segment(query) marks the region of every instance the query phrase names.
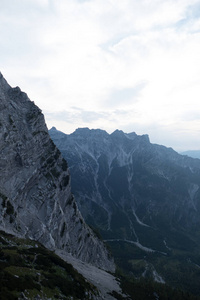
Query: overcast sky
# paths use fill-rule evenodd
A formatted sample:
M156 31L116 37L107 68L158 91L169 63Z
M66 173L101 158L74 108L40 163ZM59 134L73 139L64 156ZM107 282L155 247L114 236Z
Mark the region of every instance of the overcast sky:
M0 70L11 86L18 86L42 109L49 129L53 126L66 133L71 133L78 127L101 128L110 133L116 129L139 134L149 134L151 142L171 147L178 151L192 149L200 149L200 0L18 0L0 0Z

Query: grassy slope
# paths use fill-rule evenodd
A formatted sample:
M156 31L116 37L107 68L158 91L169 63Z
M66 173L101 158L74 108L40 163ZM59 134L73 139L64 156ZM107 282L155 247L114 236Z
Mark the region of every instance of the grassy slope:
M82 276L73 269L72 265L68 264L65 262L52 252L43 247L42 245L37 242L24 239L20 239L7 234L1 231L0 234L0 299L2 300L17 299L24 294L29 299L34 299L34 297L38 295L43 299L93 299L92 295L98 294L96 288L87 282L85 280Z
M16 299L26 297L33 300L38 294L43 299L93 299L92 295L97 295L97 291L95 287L90 284L78 273L73 269L72 265L66 263L56 255L37 242L24 239L20 239L0 231L0 299L4 300ZM116 261L121 268L117 270L117 274L121 280L123 292L131 295L131 299L138 300L148 299L173 300L196 300L200 298L194 294L198 295L199 291L192 291L195 293L184 292L179 289L173 289L168 286L154 282L150 279L137 279L134 277L140 276L147 266L151 266L156 258L158 260L158 254L152 253L147 254L137 248L133 251L132 245L122 243L114 246ZM178 262L175 256L180 254L174 253L170 264L165 260L165 256L159 255L161 265L165 265L166 271L172 274L172 281L179 280L180 273ZM191 285L200 279L200 272L197 267L196 272L189 269L186 262L185 269L186 279L189 275L191 280L185 281L185 284ZM121 250L124 254L124 260L129 262L129 269L127 269L127 264L121 260ZM125 299L115 292L116 299ZM146 263L144 263L144 253ZM157 270L159 274L159 264ZM129 276L123 274L133 274Z

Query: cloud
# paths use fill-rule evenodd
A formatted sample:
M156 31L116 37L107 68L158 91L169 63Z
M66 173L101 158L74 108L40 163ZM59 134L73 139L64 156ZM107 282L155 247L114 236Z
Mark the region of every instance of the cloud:
M115 108L120 106L125 107L131 105L137 101L138 101L139 96L140 94L147 84L146 82L140 82L142 83L138 83L136 86L127 88L119 89L113 89L108 97L104 102L106 107L115 107Z
M91 0L77 0L77 2L83 3L93 1Z
M184 110L184 112L180 114L180 119L183 123L184 120L185 123L190 122L194 122L199 121L200 123L200 112L198 108L198 110L196 109L188 109L188 110L186 113Z
M108 133L112 133L117 128L122 130L127 133L135 132L139 135L148 134L151 142L171 147L177 151L184 151L192 147L192 149L199 149L199 144L196 142L199 140L200 128L199 130L200 121L198 121L198 126L193 127L192 134L190 128L186 124L186 123L180 120L176 122L166 125L161 122L153 122L146 120L146 123L142 122L138 122L138 113L134 111L120 110L114 110L109 112L103 111L101 113L90 111L83 111L82 109L74 107L67 111L63 111L55 113L50 113L46 112L45 114L49 129L53 126L66 133L71 133L78 128L84 127L105 129Z
M155 122L148 122L145 124L139 124L133 121L127 125L120 128L125 132L129 133L130 132L135 132L140 135L144 134L148 134L150 139L150 143L158 144L173 148L174 150L179 152L190 149L194 149L199 150L199 143L197 142L199 139L200 131L199 127L192 131L186 127L184 123L178 122L168 125L167 126L161 123Z
M183 18L176 24L177 30L182 31L183 31L194 34L199 32L200 30L200 26L199 13L200 5L199 1L190 4L185 11L185 14Z
M122 129L129 124L132 124L132 120L138 117L136 112L132 110L128 111L124 109L117 109L102 111L90 111L84 110L79 107L71 107L66 111L50 112L46 111L44 112L47 124L49 129L54 126L60 130L66 133L70 133L76 130L76 128L81 127L97 128L103 129L110 133L114 131L117 127Z
M78 121L83 126L88 125L93 123L96 128L96 124L100 121L107 122L105 121L113 122L117 122L115 121L119 119L119 117L124 118L128 117L131 113L126 110L120 109L122 110L100 111L90 111L84 110L81 108L75 107L71 107L66 111L61 111L53 112L45 111L45 115L47 120L47 122L51 120L52 121L58 120L64 122L74 124L76 125Z
M68 0L64 1L50 0L1 0L0 21L0 43L1 71L12 86L19 85L29 96L45 113L49 126L59 124L61 130L70 131L82 126L101 128L110 131L117 127L123 129L134 123L140 132L148 129L148 124L155 124L154 132L159 132L159 128L169 128L169 139L183 128L185 135L189 136L189 131L197 130L198 120L189 122L189 118L193 118L193 112L188 109L194 107L200 111L199 97L200 93L200 62L199 58L200 46L200 35L199 0L143 0L139 1L133 0L118 1L112 0ZM156 134L159 139L163 136ZM170 129L174 126L174 132Z
M186 13L187 19L199 19L199 13L200 5L199 1L194 1L193 4L189 5Z
M108 117L108 113L104 112L87 111L80 108L75 107L71 107L68 111L48 112L45 113L47 121L52 121L50 122L57 120L68 123L75 124L79 123L83 126L97 122L100 120L105 119Z

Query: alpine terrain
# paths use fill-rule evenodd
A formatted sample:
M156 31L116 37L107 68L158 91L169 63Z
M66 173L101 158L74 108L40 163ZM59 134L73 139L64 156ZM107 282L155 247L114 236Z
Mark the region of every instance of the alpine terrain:
M92 230L86 224L80 213L75 200L71 192L71 185L69 171L67 164L65 160L49 136L42 112L18 87L12 89L0 73L0 188L0 229L17 237L34 240L39 242L49 249L55 251L62 257L69 260L78 266L81 264L80 271L85 272L89 267L88 262L93 268L93 273L99 273L101 269L114 272L115 268L113 260L103 242L99 240ZM8 259L5 253L1 253L1 261L7 262ZM3 236L1 246L8 242ZM33 261L33 265L37 258L37 250ZM17 242L13 246L16 253ZM10 270L8 266L7 273ZM102 299L99 295L98 299ZM10 250L8 254L11 255Z
M72 191L76 198L82 214L89 225L98 230L103 238L110 246L121 273L138 278L144 278L184 290L200 297L200 255L199 251L200 243L200 160L181 155L170 148L155 144L151 144L148 135L140 136L133 132L128 134L118 130L110 134L100 129L92 130L87 128L77 129L74 133L67 135L53 128L49 132L52 139L63 155L68 160L72 181Z

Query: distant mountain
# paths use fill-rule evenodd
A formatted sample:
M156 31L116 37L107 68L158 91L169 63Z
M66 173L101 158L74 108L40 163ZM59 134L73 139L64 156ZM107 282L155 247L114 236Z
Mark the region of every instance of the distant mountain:
M67 135L53 128L49 132L52 139L68 162L72 179L72 191L75 195L80 209L88 224L97 229L110 246L118 264L124 271L137 276L150 277L159 282L182 288L200 295L200 288L198 283L200 279L200 257L199 253L200 241L200 160L180 155L172 149L159 145L151 144L147 135L140 136L133 132L128 134L118 130L110 134L102 130L90 130L86 128L77 129L74 133Z
M196 158L200 159L200 150L190 150L182 152L179 154L190 156L188 157Z

